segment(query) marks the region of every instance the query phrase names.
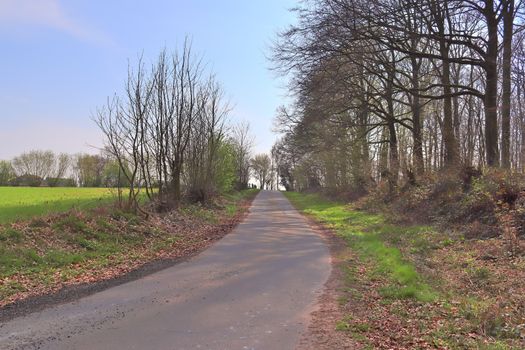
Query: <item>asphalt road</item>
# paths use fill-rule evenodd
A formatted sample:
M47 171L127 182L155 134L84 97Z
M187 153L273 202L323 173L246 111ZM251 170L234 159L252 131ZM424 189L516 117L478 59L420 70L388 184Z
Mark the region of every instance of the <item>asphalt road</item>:
M264 191L255 198L249 215L233 232L204 252L190 260L137 280L111 288L73 302L60 305L0 324L0 349L235 349L294 349L306 328L317 297L330 273L330 255L326 245L281 193Z

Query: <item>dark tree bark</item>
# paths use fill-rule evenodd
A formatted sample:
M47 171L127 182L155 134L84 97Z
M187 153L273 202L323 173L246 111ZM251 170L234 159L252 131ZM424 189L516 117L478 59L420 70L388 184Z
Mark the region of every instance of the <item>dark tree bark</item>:
M502 78L502 103L501 110L502 128L501 151L502 168L510 169L510 141L511 137L510 133L511 113L511 95L512 91L511 84L512 52L513 27L514 23L514 0L506 0L503 12L503 43Z
M494 0L485 0L485 6L483 13L486 21L488 34L487 47L485 58L484 67L486 75L486 86L484 104L485 102L485 139L486 157L487 165L493 167L498 167L500 163L499 161L498 132L497 96L498 84L498 67L497 63L498 55L498 16L494 6Z
M411 57L412 79L412 86L415 92L412 95L412 102L411 106L412 110L412 127L413 147L414 157L415 175L421 175L424 171L423 146L421 130L421 107L420 98L417 92L420 87L420 80L419 71L421 63L418 59Z
M441 75L441 81L443 88L443 132L444 154L445 167L456 167L459 161L458 146L454 131L452 101L452 92L450 74L451 76L450 47L446 39L446 26L448 1L431 0L433 19L437 28L437 32L438 36L440 57L442 62Z

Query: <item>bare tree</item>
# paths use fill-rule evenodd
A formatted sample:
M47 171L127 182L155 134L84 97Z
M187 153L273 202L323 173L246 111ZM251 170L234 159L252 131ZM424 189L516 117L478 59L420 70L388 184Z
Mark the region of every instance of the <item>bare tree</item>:
M201 60L192 53L190 40L186 40L180 52L168 53L166 49L161 52L155 64L148 71L140 58L137 68L129 70L124 96L111 98L104 108L100 109L95 120L106 136L106 147L112 158L116 160L125 179L130 184L127 205L130 209L138 210L137 201L140 191L145 190L150 199L157 199L158 210L164 210L174 206L178 206L185 194L194 200L205 201L217 190L218 162L219 152L226 138L226 128L225 124L229 110L228 104L224 101L222 90L213 75L205 76Z
M505 0L503 4L502 14L503 18L503 36L502 43L503 47L502 68L502 103L501 108L502 130L501 165L505 168L510 168L511 164L510 154L511 124L511 120L512 68L512 53L513 49L512 45L514 32L515 6L515 0Z
M226 142L226 128L225 124L227 116L229 112L229 107L227 103L223 102L223 94L220 85L216 82L214 77L210 77L209 81L200 88L198 99L198 112L193 124L189 146L185 155L186 161L186 179L187 191L191 199L195 201L204 202L208 201L218 190L218 166L219 152L221 148Z
M102 185L102 181L103 173L105 167L107 163L107 159L99 155L79 154L74 157L73 166L73 170L78 186L83 187L98 187Z
M250 133L250 125L246 122L241 122L233 127L232 140L234 146L236 175L236 189L246 189L248 185L250 173L250 164L251 154L254 142L254 138Z
M253 157L251 161L251 165L254 175L257 179L260 185L261 190L267 188L267 182L269 178L271 170L271 161L270 157L266 154L258 154Z
M10 181L15 175L15 173L10 161L0 161L0 186L5 186L9 185Z
M23 154L22 154L14 158L11 163L15 171L18 176L29 175L36 176L42 179L45 179L53 174L55 166L55 154L51 151L40 151L34 150Z

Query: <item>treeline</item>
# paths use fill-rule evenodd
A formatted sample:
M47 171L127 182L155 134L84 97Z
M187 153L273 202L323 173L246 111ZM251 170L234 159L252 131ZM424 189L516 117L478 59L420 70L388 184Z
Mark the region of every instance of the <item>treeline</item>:
M291 88L296 97L293 105L281 108L277 118L277 127L285 134L273 150L282 184L291 190L321 187L337 190L358 190L372 186L379 181L386 181L392 191L402 183L416 183L426 174L442 170L474 173L485 167L509 169L522 171L525 167L525 49L523 38L523 3L510 0L365 0L306 0L296 10L299 22L280 34L275 46L273 60L276 69L285 74L291 74Z
M236 188L241 189L247 188L250 174L250 159L253 142L246 123L232 127L228 122L230 107L224 96L223 90L213 74L209 74L199 58L192 53L191 44L186 40L181 50L171 53L164 49L152 65L147 67L141 58L135 67L130 67L123 93L114 95L97 113L94 119L106 137L105 149L118 164L121 174L129 184L129 191L124 203L129 209L137 210L139 194L144 193L157 204L156 210L164 210L178 206L183 199L207 203L214 195Z
M22 154L8 161L0 161L0 186L61 187L124 187L129 185L120 174L120 170L116 161L107 155L99 155L81 154L71 155L64 153L57 154L51 151L42 151L34 150Z

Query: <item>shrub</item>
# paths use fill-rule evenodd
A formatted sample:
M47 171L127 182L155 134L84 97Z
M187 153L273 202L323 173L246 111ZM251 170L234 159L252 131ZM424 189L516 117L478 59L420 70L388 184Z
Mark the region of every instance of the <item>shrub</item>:
M18 186L35 187L39 187L43 184L43 180L41 177L33 175L23 175L14 178L10 180L10 185L13 186Z

